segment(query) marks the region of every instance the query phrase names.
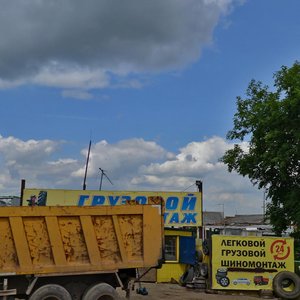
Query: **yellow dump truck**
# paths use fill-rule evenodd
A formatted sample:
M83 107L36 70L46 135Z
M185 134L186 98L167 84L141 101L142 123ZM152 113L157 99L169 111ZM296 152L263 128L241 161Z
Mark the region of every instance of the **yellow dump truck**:
M0 298L7 299L17 298L34 300L47 299L81 299L85 300L106 299L114 300L118 298L116 288L128 289L130 280L135 277L136 268L154 267L160 265L163 257L163 217L160 205L128 205L130 206L82 207L65 206L57 207L0 207Z

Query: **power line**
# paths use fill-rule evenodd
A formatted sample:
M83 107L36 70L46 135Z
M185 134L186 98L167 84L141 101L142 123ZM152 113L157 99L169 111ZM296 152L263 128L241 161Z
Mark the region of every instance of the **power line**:
M194 183L188 187L181 192L184 192L196 184L197 183Z

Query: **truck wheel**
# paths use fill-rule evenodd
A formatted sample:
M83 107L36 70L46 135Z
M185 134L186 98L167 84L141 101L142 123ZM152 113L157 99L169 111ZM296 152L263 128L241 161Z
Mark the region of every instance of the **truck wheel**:
M59 285L53 284L49 284L42 286L35 291L30 297L29 300L45 300L49 299L54 300L54 299L61 300L72 300L72 298L69 292L63 287Z
M279 273L274 277L273 282L273 289L275 294L279 297L286 299L294 299L300 296L300 280L297 274L291 272L285 271Z
M111 286L108 284L104 283L101 283L93 285L87 289L84 293L82 297L82 300L118 300L119 298L117 291Z

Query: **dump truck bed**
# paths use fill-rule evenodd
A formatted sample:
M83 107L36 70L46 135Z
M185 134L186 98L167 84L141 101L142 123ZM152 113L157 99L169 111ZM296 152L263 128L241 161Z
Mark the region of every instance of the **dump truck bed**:
M130 205L129 206L99 207L4 207L0 208L0 275L43 274L92 273L114 271L120 269L156 266L162 257L163 221L159 205Z

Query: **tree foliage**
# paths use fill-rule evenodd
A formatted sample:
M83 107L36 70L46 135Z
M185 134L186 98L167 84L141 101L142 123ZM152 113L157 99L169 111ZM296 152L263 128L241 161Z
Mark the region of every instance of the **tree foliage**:
M295 234L300 234L300 62L295 62L291 68L284 66L274 74L274 88L271 90L259 81L251 80L246 93L246 98L237 97L237 111L234 116L234 128L227 133L227 140L249 141L249 147L244 150L239 144L235 144L233 149L227 151L221 159L227 165L230 172L234 170L244 176L248 176L252 182L260 188L266 189L267 197L270 201L267 206L267 214L276 233L280 234L292 224L295 229Z

